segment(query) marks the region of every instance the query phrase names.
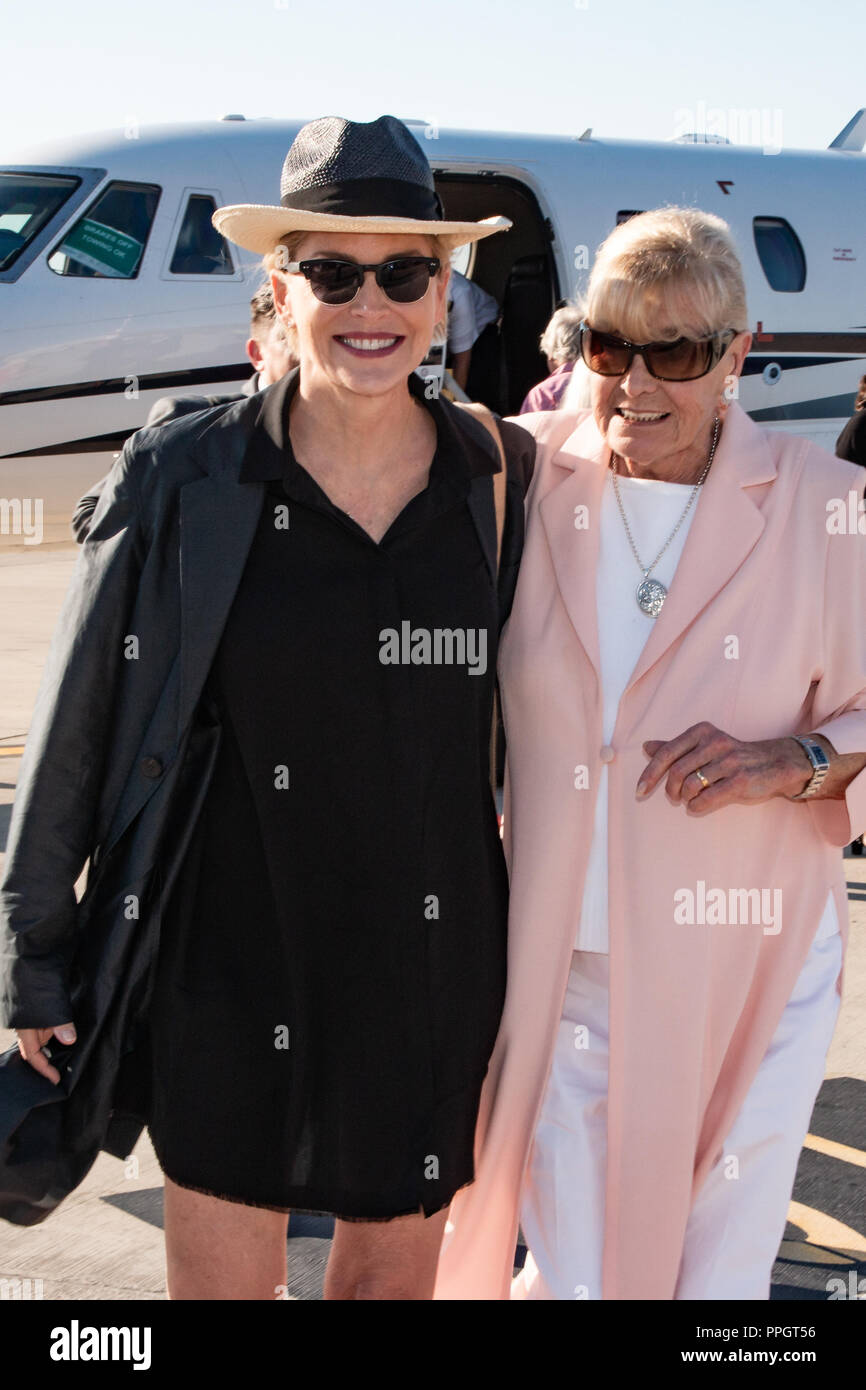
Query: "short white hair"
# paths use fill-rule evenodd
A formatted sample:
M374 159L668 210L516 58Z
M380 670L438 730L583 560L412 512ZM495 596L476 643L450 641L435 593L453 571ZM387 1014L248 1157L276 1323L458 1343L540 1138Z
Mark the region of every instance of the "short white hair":
M600 246L590 276L584 308L586 320L597 330L618 333L634 342L665 341L684 336L700 338L728 328L747 332L748 320L744 275L730 228L721 217L693 208L669 206L637 214L614 229Z
M548 358L556 362L557 366L576 361L580 354L579 332L582 315L579 309L569 305L556 310L540 338L540 351Z

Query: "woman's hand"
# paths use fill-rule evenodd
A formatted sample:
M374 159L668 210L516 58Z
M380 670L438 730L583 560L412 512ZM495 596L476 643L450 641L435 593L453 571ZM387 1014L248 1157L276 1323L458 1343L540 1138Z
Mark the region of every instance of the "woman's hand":
M36 1071L45 1076L56 1085L60 1080L60 1075L56 1068L52 1066L42 1051L43 1046L54 1036L64 1045L69 1045L75 1042L77 1037L74 1024L69 1023L50 1028L17 1030L18 1047L22 1056Z
M689 728L677 737L667 741L647 741L642 746L650 761L638 780L635 793L639 800L648 796L666 775L666 793L672 801L684 804L687 813L701 815L732 804L759 803L778 796L792 797L802 791L811 779L812 767L805 750L791 736L760 741L740 741L705 721ZM695 771L699 769L709 786L705 786ZM821 746L830 747L825 739Z

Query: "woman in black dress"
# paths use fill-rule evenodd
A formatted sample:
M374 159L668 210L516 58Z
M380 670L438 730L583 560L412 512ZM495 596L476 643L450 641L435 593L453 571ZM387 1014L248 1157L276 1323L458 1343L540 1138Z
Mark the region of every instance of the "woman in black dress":
M498 469L487 450L468 449L459 411L434 397L415 373L445 312L450 249L509 225L446 223L425 156L403 123L387 116L365 125L326 117L302 128L284 163L280 207L223 208L213 219L227 237L266 256L276 308L301 365L263 393L237 485L267 484L261 515L200 704L223 731L208 794L165 910L150 1007L146 1115L164 1181L168 1286L170 1298L272 1298L285 1281L285 1237L290 1210L331 1212L338 1218L325 1289L326 1298L430 1298L449 1200L473 1178L473 1135L480 1089L497 1030L505 985L506 878L489 778L488 754L499 622L497 587L468 498L478 476ZM505 459L513 462L529 437L504 426Z

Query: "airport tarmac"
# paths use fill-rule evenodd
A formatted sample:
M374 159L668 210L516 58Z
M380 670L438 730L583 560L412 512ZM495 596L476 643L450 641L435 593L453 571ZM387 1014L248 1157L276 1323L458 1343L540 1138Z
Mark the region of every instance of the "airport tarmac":
M785 1235L774 1270L772 1299L825 1300L830 1297L866 1297L866 859L844 851L851 926L843 1004L809 1134L801 1156ZM48 1300L160 1300L165 1298L162 1222L162 1176L146 1133L125 1161L102 1153L81 1186L44 1223L27 1229L0 1222L0 1297L39 1297ZM5 846L21 753L49 641L76 558L77 547L0 548L0 848ZM290 1220L286 1288L278 1296L301 1300L319 1300L332 1227L330 1218L299 1215ZM0 1029L0 1051L14 1044L14 1034Z

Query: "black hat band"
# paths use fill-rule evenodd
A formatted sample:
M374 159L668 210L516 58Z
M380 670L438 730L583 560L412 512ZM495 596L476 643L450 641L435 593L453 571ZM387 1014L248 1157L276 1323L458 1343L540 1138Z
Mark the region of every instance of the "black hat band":
M427 221L444 220L444 210L440 195L434 191L403 179L354 179L284 193L280 200L283 207L338 216L399 217Z

